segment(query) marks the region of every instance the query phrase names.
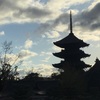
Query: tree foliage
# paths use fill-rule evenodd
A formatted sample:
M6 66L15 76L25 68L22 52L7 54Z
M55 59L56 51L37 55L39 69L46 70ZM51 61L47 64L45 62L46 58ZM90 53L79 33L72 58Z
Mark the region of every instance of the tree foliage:
M3 80L10 80L14 79L12 80L16 79L19 73L17 71L18 65L16 65L17 60L19 59L20 55L16 55L14 59L13 57L14 55L12 49L12 42L10 42L4 41L6 42L2 43L0 55L0 79Z

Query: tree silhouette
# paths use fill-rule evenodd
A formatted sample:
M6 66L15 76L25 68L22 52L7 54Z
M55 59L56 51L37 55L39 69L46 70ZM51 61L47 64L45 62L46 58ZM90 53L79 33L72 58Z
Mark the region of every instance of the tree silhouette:
M16 79L19 73L17 71L18 65L16 65L16 63L20 56L19 54L15 56L17 57L14 59L13 59L11 55L12 55L12 42L10 42L4 41L6 42L2 43L1 49L0 60L0 77L2 81L8 80L12 80Z
M39 78L39 74L38 73L34 73L30 72L32 73L28 73L27 76L26 75L24 79L27 80L33 80Z

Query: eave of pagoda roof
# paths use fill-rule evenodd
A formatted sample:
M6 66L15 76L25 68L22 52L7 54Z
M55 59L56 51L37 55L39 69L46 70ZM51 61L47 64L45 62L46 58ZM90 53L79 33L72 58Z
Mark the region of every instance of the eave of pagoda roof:
M53 53L54 56L61 58L70 58L68 57L75 58L80 58L78 59L88 57L91 55L87 54L86 54L81 50L78 52L68 52L68 53L64 51L66 50L61 50L63 51L57 53Z
M89 44L85 43L83 40L79 39L72 33L69 34L69 35L62 39L56 42L54 42L55 45L62 48L65 48L69 46L70 47L71 46L75 46L80 48L81 47L89 46Z
M62 68L63 65L65 61L60 61L62 62L55 64L51 64L55 67L58 68Z
M79 54L74 55L68 54L54 53L53 54L53 55L60 58L64 58L65 59L70 57L73 58L80 58L78 59L89 57L91 55L87 54L83 54L77 55ZM75 57L76 56L78 57Z
M77 69L82 69L91 67L91 65L87 64L86 64L82 61L77 63L76 62L74 63L68 63L72 66L71 67L79 68ZM55 64L51 64L56 68L58 68L63 69L65 67L66 67L68 66L64 66L65 62L66 61L60 61L62 62Z

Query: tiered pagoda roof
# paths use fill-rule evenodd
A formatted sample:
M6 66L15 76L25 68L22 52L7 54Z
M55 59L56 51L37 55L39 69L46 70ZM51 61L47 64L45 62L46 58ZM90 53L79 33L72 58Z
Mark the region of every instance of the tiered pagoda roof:
M68 36L63 39L53 43L55 44L55 45L62 48L75 47L73 48L77 47L79 48L82 47L89 46L89 44L83 42L83 40L79 39L72 33L71 32Z
M82 69L90 67L90 65L88 64L86 64L82 61L78 62L73 62L69 64L72 65L74 67L79 68L77 69ZM60 61L62 62L55 64L51 64L55 67L58 68L63 69L64 66L65 68L64 63L65 65L65 61ZM66 67L67 67L67 66L66 65Z
M61 52L55 53L52 54L57 57L66 59L67 58L72 58L73 59L76 55L78 59L79 57L79 59L82 58L89 57L90 55L89 54L85 54L84 51L81 50L79 51L68 53L67 54L66 50L61 50ZM74 60L75 60L75 59L74 58Z

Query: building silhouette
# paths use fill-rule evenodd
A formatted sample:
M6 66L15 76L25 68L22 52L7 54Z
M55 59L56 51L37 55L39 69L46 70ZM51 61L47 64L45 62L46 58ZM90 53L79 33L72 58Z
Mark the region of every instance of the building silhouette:
M69 35L62 39L58 41L54 42L54 45L59 46L57 47L64 48L60 51L62 52L54 53L53 54L54 56L65 59L63 60L59 63L58 64L54 64L52 65L56 68L64 69L63 66L66 62L67 63L72 67L76 68L77 69L83 69L91 66L89 65L84 63L81 59L81 58L85 58L90 56L90 55L85 53L85 52L80 49L81 48L88 46L90 45L86 43L82 40L80 39L79 39L75 36L73 32L72 17L71 10L70 13L70 31Z
M98 87L99 91L100 89L100 77L99 79L100 75L100 60L97 58L94 65L90 68L90 70L86 72L88 80L88 83L89 87Z

